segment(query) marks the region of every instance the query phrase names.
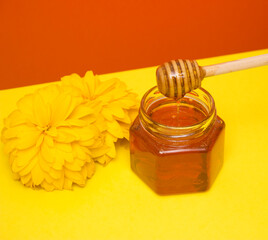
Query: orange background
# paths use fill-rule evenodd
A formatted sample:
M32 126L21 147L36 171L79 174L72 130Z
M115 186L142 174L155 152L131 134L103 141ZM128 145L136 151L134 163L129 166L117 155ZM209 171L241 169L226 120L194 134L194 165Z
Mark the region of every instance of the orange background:
M195 59L260 49L268 48L268 0L227 0L223 1L209 0L202 1L194 0L190 1L170 0L161 1L145 0L126 1L115 0L111 1L105 0L87 1L75 0L53 1L41 1L31 0L27 1L4 0L0 1L0 61L1 89L16 87L59 80L61 76L75 72L83 75L88 70L92 70L98 74L152 66L174 58L186 58Z

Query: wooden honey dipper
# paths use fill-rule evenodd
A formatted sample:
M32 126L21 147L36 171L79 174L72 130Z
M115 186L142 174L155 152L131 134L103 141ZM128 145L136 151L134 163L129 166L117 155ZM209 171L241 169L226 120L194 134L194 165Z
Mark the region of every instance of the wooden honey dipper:
M161 93L166 96L172 98L180 99L187 93L201 86L201 81L206 77L208 77L232 72L247 69L261 66L268 65L268 54L263 54L265 55L261 55L223 63L200 67L195 60L173 60L162 65L158 67L156 72L157 82L158 88Z

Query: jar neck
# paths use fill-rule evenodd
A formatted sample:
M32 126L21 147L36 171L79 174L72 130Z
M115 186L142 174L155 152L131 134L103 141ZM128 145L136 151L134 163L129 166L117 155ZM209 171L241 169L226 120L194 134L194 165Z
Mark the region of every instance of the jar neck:
M216 119L216 111L214 101L211 95L205 90L201 88L193 91L187 94L179 102L173 99L167 98L160 93L156 86L147 92L142 99L139 113L139 117L143 127L156 137L165 138L175 141L185 141L199 138L205 135L210 130L214 123ZM189 108L194 114L199 112L203 114L203 117L200 121L196 120L194 124L179 126L170 126L159 122L154 119L151 114L154 110L158 108L162 108L162 111L165 106L176 106L176 103L180 107ZM196 116L191 116L194 118Z

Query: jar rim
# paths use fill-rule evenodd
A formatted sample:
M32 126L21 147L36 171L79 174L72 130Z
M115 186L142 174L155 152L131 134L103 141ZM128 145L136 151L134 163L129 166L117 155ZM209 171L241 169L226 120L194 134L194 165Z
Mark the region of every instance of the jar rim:
M205 118L199 122L195 123L191 125L183 126L171 126L160 123L152 119L147 113L147 109L145 109L147 99L149 94L153 93L154 91L158 89L157 86L154 86L145 93L141 101L140 108L140 112L143 118L152 125L156 126L157 129L166 129L172 132L177 132L184 133L182 137L187 135L188 136L190 131L192 130L196 132L200 132L200 126L203 126L202 129L207 128L210 124L215 118L216 114L215 103L213 98L210 94L209 92L202 88L197 89L206 95L206 97L210 104L209 110ZM193 90L192 92L188 93L187 93L185 97L191 95L195 96L196 95L198 96L197 90ZM168 98L163 95L163 98L169 99L171 98ZM172 134L167 134L170 135Z

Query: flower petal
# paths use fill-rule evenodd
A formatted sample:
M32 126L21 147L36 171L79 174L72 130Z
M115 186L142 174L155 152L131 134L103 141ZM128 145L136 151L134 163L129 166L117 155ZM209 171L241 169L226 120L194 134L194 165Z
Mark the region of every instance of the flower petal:
M9 154L16 149L17 149L17 139L12 139L8 140L6 143L5 141L4 148L4 153Z
M68 170L75 171L81 171L81 168L85 165L85 161L83 160L81 160L77 158L76 160L71 163L67 162L66 161L65 166Z
M47 135L45 135L44 139L44 143L48 146L52 148L54 147L54 140L51 136Z
M61 127L56 130L58 130L58 134L56 138L54 139L58 142L65 143L70 143L79 140L80 137L79 134L75 128L74 126L73 128L67 127ZM79 129L78 127L77 129Z
M70 180L75 183L79 185L83 185L81 186L85 185L85 180L82 174L80 173L82 172L76 171L71 171L67 169L65 169L65 176Z
M95 171L95 166L94 161L89 161L91 162L86 163L87 173L87 177L90 178L94 175Z
M113 115L113 112L108 108L103 108L101 112L101 115L104 116L105 119L109 121L113 121L113 119L114 119L112 115Z
M63 188L68 190L72 190L72 181L70 179L66 178L64 180L64 187Z
M111 122L107 122L107 131L113 135L114 136L118 138L122 138L124 137L123 132L120 126L117 121L113 121Z
M107 153L110 149L110 147L104 145L98 148L90 149L91 155L93 158L96 158L101 156Z
M52 183L55 187L57 189L62 190L64 186L64 176L62 173L62 176L58 179L53 181Z
M125 113L122 108L123 107L121 107L116 103L112 103L107 106L108 111L109 109L111 113L112 111L112 115L113 115L119 118L124 118L125 114Z
M12 127L22 124L26 123L29 120L18 110L13 111L5 120L4 118L4 125L9 128Z
M21 177L21 181L24 185L28 183L31 179L32 175L31 177L31 173L30 173L26 175Z
M95 92L95 95L103 95L110 92L114 87L115 89L115 86L118 82L120 80L116 79L111 79L104 82L101 82L101 83L97 88Z
M88 98L93 98L95 96L96 86L97 86L99 81L98 81L97 77L95 77L92 71L87 71L84 77L85 82L86 82L88 94Z
M49 145L49 141L44 141L42 145L41 144L40 153L44 161L48 163L53 163L54 161L55 156L55 152L54 143L53 146ZM46 137L43 139L47 139L47 137Z
M35 157L33 157L27 166L20 171L19 172L20 175L23 176L24 176L31 172L33 168L38 162L38 157L36 154ZM12 170L15 172L18 170L14 168L14 166L15 160L12 166Z
M73 143L72 146L72 151L74 155L75 158L80 158L78 159L84 160L88 157L87 154L89 151L86 147L82 146L77 143Z
M52 191L55 189L55 185L54 187L53 185L48 183L44 180L41 184L42 187L47 191Z
M38 126L43 127L48 126L48 125L50 122L51 118L51 114L50 109L48 104L44 102L44 101L40 94L35 94L33 98L33 110L34 116L36 120Z
M35 118L33 109L33 105L34 99L33 101L34 96L33 94L30 94L26 95L17 102L17 106L21 113L22 112L28 120L32 123L37 124L37 122Z
M63 151L58 148L58 143L56 143L55 146L55 153L54 151L55 156L53 165L52 165L54 169L61 170L63 165L65 161L69 162L73 162L73 156L72 152L67 152Z
M37 163L34 168L33 168L31 172L32 176L32 181L35 186L37 186L41 184L44 179L44 174L41 168L40 169L40 165Z
M17 141L17 148L21 150L31 147L35 145L41 133L41 131L35 128L23 128L22 132L19 133L20 135Z
M66 86L71 86L76 88L80 90L83 97L89 97L89 94L87 84L84 79L83 79L77 74L70 74L72 75L62 77L61 80L62 84Z
M72 106L72 99L71 95L61 93L54 101L54 103L52 106L52 112L51 121L51 125L54 126L58 123L59 123L67 119L67 118L71 113L74 109L74 106Z
M104 165L108 163L113 159L107 155L104 155L100 157L94 159L94 161L99 162L99 163Z
M70 113L69 119L79 119L86 116L91 115L93 113L93 109L89 106L85 104L84 104L77 106L71 114Z
M17 152L15 162L16 160L16 165L23 168L27 165L28 165L31 160L32 162L32 160L37 154L39 150L37 148L33 147L29 148L28 148Z
M60 94L60 88L58 84L51 84L51 85L41 88L36 91L36 93L40 95L45 103L50 105L54 103L55 98Z

